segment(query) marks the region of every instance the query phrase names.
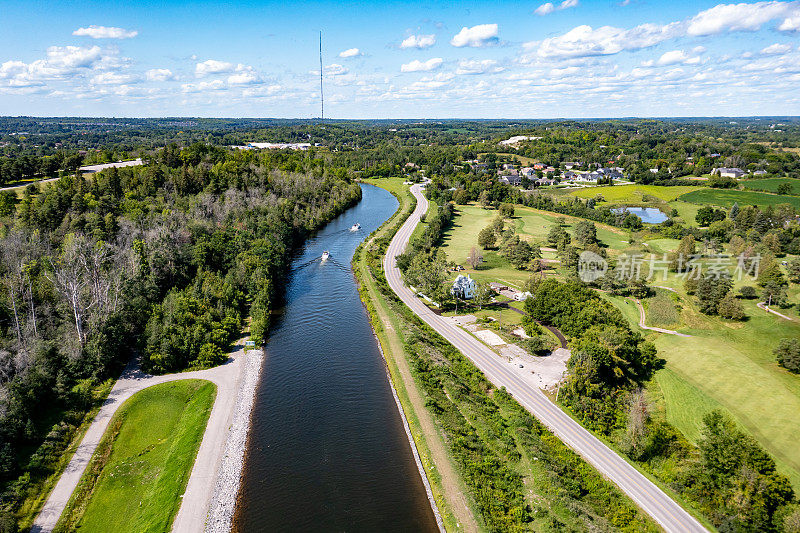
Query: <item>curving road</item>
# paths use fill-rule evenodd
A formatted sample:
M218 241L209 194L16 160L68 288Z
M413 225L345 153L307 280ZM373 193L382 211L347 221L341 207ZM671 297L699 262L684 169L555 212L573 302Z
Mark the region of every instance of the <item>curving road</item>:
M418 183L410 188L417 201L416 208L391 241L383 265L388 284L401 300L423 320L469 358L496 387L504 386L511 395L559 438L616 485L668 532L702 532L706 530L698 521L637 470L554 404L538 388L532 387L520 378L512 368L491 350L464 330L432 312L402 281L400 272L396 265L396 257L404 250L421 215L427 211L428 203L421 192L421 187Z

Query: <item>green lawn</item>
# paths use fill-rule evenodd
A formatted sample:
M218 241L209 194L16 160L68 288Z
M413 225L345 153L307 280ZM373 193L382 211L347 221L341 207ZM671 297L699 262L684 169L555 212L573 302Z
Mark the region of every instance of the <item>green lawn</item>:
M676 288L680 296L679 304L683 309L679 331L691 334L691 338L641 331L654 341L660 356L667 361L666 369L658 372L655 381L662 391L665 399L667 418L691 441L697 441L704 414L714 408L722 407L731 414L744 429L756 437L775 458L782 472L788 475L796 489L800 489L800 450L794 437L800 433L800 376L791 374L777 365L772 352L781 338L800 336L800 322L789 322L758 309L753 301L742 302L749 319L744 322L733 322L703 315L696 310L693 297L688 297L682 289L682 279L671 274L666 282L660 279L652 283ZM603 295L622 311L633 327L639 322L633 305L624 300Z
M625 185L592 187L575 190L570 194L582 198L594 198L597 194L601 194L607 203L643 203L643 194L655 197L661 200L669 202L690 191L699 189L694 186L660 186L635 184L633 185Z
M731 190L721 189L698 189L681 196L680 200L696 204L705 205L712 205L726 208L730 208L734 203L738 203L740 207L749 205L768 206L770 205L789 204L800 210L800 197L796 196L786 196L750 191Z
M764 179L750 179L740 181L740 184L746 189L760 191L766 191L776 193L779 186L785 183L789 184L793 190L793 194L800 194L800 180L791 178L768 178Z
M169 531L180 504L216 395L216 385L205 380L179 380L150 387L136 394L124 403L112 419L107 430L55 531L109 532L113 531L160 532Z

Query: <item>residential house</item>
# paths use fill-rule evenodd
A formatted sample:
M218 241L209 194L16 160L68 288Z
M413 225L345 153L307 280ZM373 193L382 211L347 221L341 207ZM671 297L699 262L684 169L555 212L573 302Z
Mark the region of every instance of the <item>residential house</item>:
M564 162L564 168L568 170L572 170L573 168L577 168L581 166L581 162Z
M719 167L721 168L716 168L711 171L711 175L718 175L722 177L729 177L738 179L747 173L743 169L737 168Z
M454 281L451 289L451 293L458 298L465 299L470 299L474 298L477 289L476 282L468 275L459 274Z

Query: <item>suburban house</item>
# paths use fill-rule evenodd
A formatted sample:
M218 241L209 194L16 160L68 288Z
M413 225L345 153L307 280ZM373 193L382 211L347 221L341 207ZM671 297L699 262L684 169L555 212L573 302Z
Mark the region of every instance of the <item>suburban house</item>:
M476 282L468 275L459 274L454 281L451 290L451 294L462 299L470 299L474 298L476 289Z
M757 170L752 174L755 176L764 176L768 174L768 172L764 170Z
M512 174L505 176L501 176L500 181L508 184L514 186L520 186L522 182L522 178L516 174Z
M739 178L747 173L743 169L737 168L719 167L721 168L716 168L711 171L711 175L718 175L723 177Z
M581 166L581 162L564 162L564 165L565 169L570 170Z

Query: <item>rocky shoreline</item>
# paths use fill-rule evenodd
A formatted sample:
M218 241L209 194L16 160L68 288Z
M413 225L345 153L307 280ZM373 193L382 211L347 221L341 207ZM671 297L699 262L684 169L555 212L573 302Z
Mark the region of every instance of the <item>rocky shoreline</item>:
M241 478L250 425L251 415L264 358L263 349L253 349L248 352L243 366L239 392L237 398L223 456L217 472L215 483L209 506L205 528L205 533L227 533L231 530Z

